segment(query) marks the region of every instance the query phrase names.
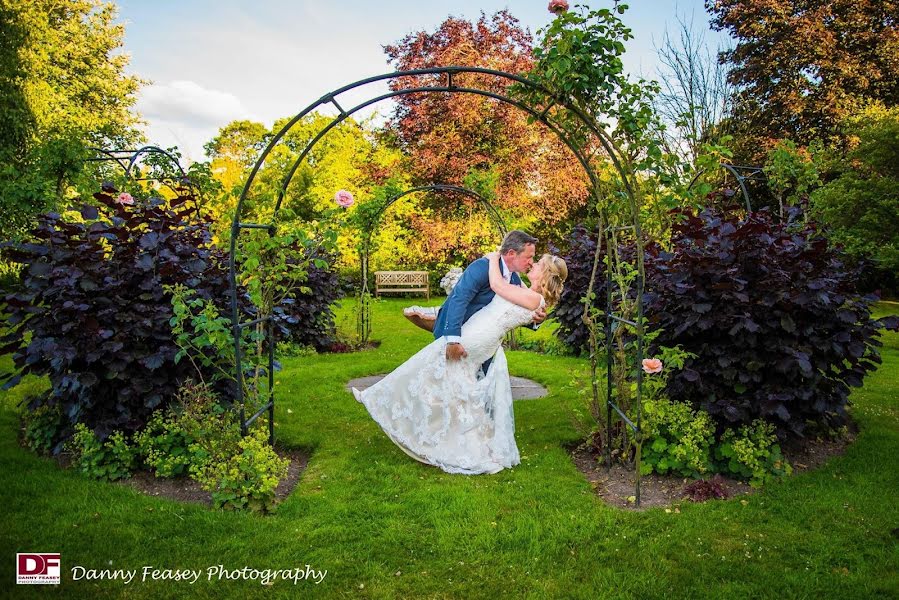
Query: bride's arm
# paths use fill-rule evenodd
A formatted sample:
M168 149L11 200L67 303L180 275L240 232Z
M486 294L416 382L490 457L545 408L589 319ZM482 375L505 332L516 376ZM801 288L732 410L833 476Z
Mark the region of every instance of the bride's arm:
M501 273L499 264L500 256L496 251L487 255L489 266L489 280L491 289L498 295L507 300L518 305L531 310L535 310L540 306L541 296L535 292L523 287L506 282Z

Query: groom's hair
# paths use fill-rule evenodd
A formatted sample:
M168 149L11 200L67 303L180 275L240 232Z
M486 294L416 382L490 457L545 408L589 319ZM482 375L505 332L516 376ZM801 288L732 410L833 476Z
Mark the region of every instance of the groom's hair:
M500 250L500 254L504 255L510 251L514 251L519 254L524 251L526 245L530 244L537 245L538 239L520 230L512 230L505 235Z

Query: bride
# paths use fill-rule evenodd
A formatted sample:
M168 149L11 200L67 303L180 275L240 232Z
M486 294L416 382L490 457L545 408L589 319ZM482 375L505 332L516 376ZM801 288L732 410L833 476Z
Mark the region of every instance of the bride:
M498 252L487 254L490 286L495 295L492 301L473 315L462 327L462 345L468 354L460 360L445 360L445 339L436 339L377 383L364 391L352 390L357 400L362 403L391 440L414 459L440 468L449 473L470 474L493 473L520 463L515 437L511 386L507 363L501 345L502 338L508 331L531 322L534 310L551 307L559 300L568 268L561 258L545 253L528 273L530 289L506 282L500 271ZM489 357L494 357L484 377L478 378L480 367Z

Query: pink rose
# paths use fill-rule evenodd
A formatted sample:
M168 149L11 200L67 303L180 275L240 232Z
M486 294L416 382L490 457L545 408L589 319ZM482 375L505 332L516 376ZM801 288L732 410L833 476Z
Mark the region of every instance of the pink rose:
M653 374L661 372L663 367L663 363L658 359L652 358L654 359L642 359L642 367L645 372L649 374Z
M133 205L134 201L132 196L126 192L121 192L116 200L117 203L125 205Z
M344 208L348 208L354 204L354 199L353 195L349 192L345 190L339 190L335 195L335 202L340 206Z
M561 14L565 12L569 9L569 3L565 0L551 0L548 6L548 10L553 13L557 15Z

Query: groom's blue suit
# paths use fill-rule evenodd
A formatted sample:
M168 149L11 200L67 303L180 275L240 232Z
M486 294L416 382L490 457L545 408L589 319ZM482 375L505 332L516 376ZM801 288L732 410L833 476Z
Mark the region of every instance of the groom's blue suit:
M489 263L487 258L482 257L476 260L467 267L447 299L439 310L433 332L435 339L445 336L461 336L462 325L476 312L491 302L495 294L490 287L489 280ZM517 273L512 273L510 282L518 286L521 282Z
M489 285L489 262L487 258L483 257L476 260L470 265L465 270L449 296L439 310L433 333L436 340L444 336L453 337L460 337L462 325L476 312L491 302L495 295ZM512 272L509 282L515 285L521 285L521 280L517 273ZM493 358L484 362L482 366L483 372L486 373ZM501 260L501 271L507 268ZM531 328L536 329L536 325L531 324Z

